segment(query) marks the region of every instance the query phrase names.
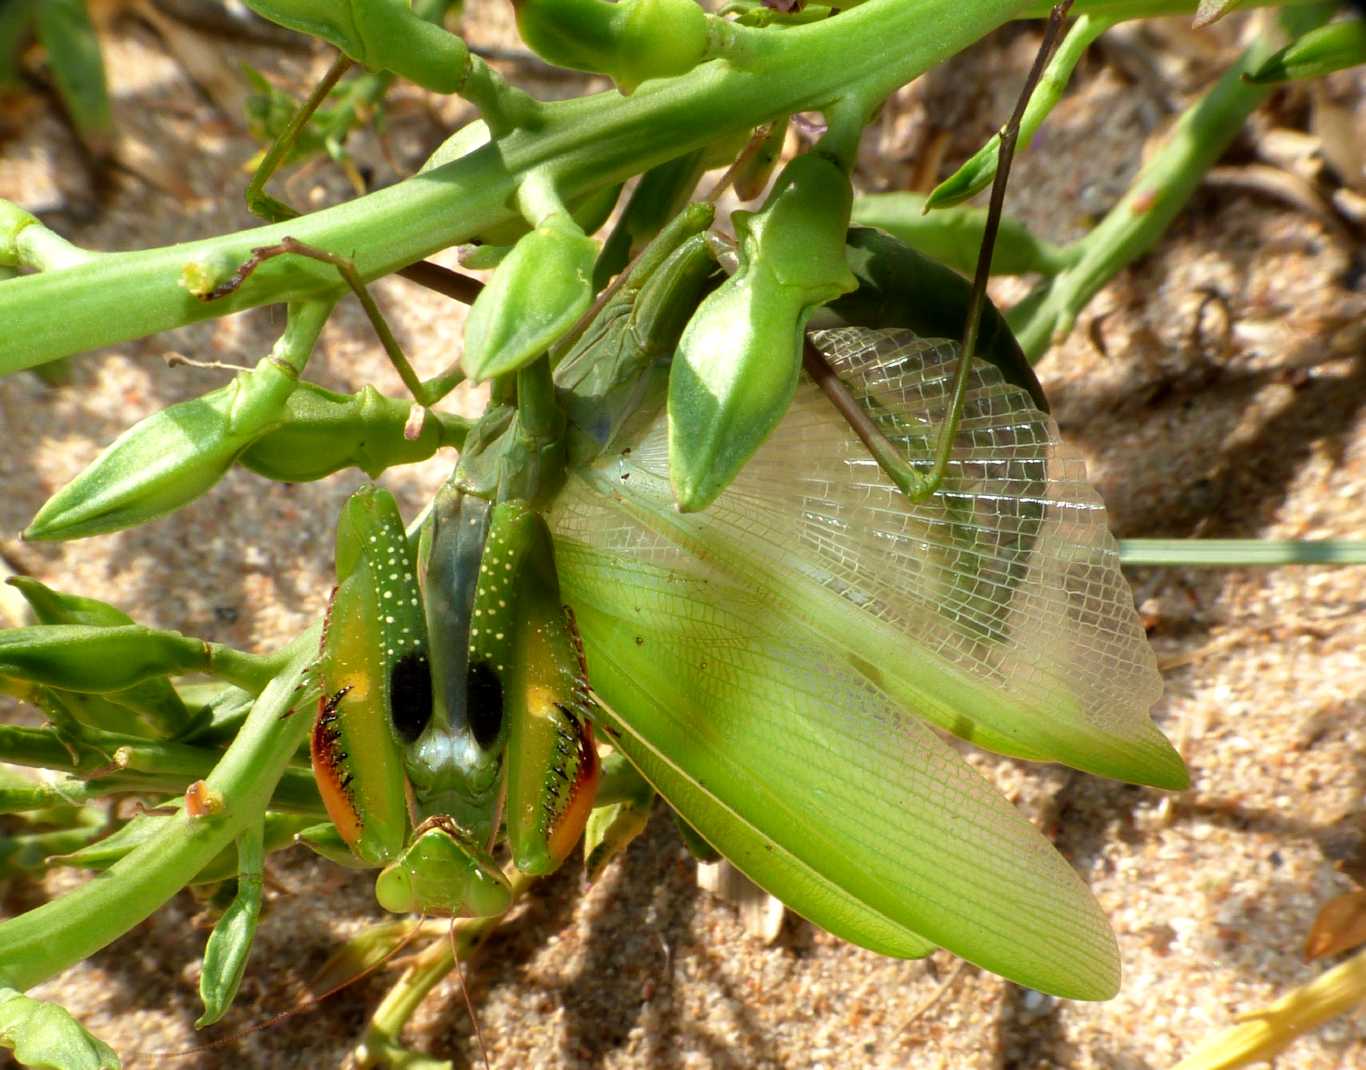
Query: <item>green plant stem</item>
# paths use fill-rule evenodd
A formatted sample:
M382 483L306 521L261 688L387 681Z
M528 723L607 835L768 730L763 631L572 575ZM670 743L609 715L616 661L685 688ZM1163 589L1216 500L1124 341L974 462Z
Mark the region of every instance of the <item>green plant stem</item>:
M242 730L207 779L208 792L227 801L221 811L198 818L179 813L160 834L72 893L0 924L0 983L22 990L39 983L107 945L160 907L251 823L259 820L289 759L306 735L312 718L284 716L288 710L317 698L312 689L303 687L313 656L305 644L289 665L259 696ZM309 629L315 647L320 628Z
M1248 116L1268 97L1271 88L1245 83L1243 75L1257 67L1278 48L1270 33L1264 33L1202 98L1182 116L1162 147L1141 170L1122 199L1093 230L1070 248L1081 253L1076 263L1043 283L1007 314L1007 319L1029 360L1035 361L1070 332L1080 311L1111 278L1154 245L1238 133ZM1297 12L1297 18L1312 17L1312 8Z
M1020 9L1024 0L871 0L835 19L773 33L738 28L737 62L713 61L677 78L652 80L626 99L614 92L538 106L535 128L520 127L475 153L343 205L278 224L171 247L101 256L90 262L0 283L0 315L9 341L0 357L0 375L53 359L259 305L329 294L338 288L334 269L297 258L282 258L264 264L242 287L220 302L204 305L181 286L181 269L192 260L228 273L256 247L278 243L286 236L353 257L362 279L375 279L513 218L516 191L531 173L539 172L568 200L624 180L666 160L792 112L823 108L850 94L872 99L898 87L1006 21Z
M154 742L133 742L124 737L108 737L91 732L88 739L74 739L50 729L0 724L0 760L26 766L52 769L81 777L84 782L54 790L53 802L76 802L91 798L130 792L166 794L182 793L192 782L208 776L221 756L220 752L181 744ZM272 798L272 808L318 814L324 811L310 770L299 768L286 768ZM311 723L311 711L303 710L296 717Z
M1194 539L1130 539L1120 541L1121 562L1128 566L1217 567L1308 565L1366 565L1366 541L1348 540Z
M1075 0L1073 15L1092 14L1112 18L1117 22L1143 18L1193 14L1198 9L1198 0ZM1315 4L1319 0L1240 0L1238 11L1264 7L1305 6ZM1017 18L1046 18L1052 6L1047 0L1032 0L1022 8Z
M326 98L342 76L352 65L352 61L343 55L336 58L323 77L314 87L302 107L298 108L280 136L275 139L258 165L245 193L246 204L252 213L275 222L285 221L298 216L297 211L267 193L265 187L295 145L300 134L322 101Z
M0 267L7 269L27 268L37 271L58 270L90 262L102 254L77 247L44 225L34 216L10 202L0 200ZM8 276L0 276L1 281Z

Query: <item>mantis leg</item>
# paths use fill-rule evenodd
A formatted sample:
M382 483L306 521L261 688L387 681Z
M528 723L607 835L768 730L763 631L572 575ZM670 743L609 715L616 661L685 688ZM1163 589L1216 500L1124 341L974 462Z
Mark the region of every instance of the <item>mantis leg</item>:
M246 207L255 215L272 223L283 222L298 217L300 213L291 206L266 192L266 185L287 158L315 113L353 63L347 55L339 54L321 80L317 83L283 130L271 144L254 173L245 192ZM482 287L478 281L428 261L422 261L402 269L398 273L422 286L466 304L471 304ZM450 384L450 389L460 381L456 380Z
M221 299L239 288L261 263L281 255L299 255L333 266L360 302L388 357L416 402L423 409L429 408L465 379L458 362L433 379L424 381L419 379L361 277L350 259L307 244L286 236L276 245L259 247L228 279L205 295L206 300ZM423 263L420 267L434 276L445 271L456 280L462 280L477 288L478 282L433 264Z

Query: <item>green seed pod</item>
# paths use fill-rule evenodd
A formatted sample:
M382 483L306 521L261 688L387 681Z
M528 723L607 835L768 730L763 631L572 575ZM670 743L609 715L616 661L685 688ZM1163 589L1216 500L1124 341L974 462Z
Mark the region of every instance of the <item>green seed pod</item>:
M96 627L119 627L136 623L129 615L111 605L97 600L56 591L29 577L13 576L7 582L19 590L30 605L38 622L45 625L84 625ZM135 711L145 719L153 734L168 737L178 734L189 722L189 713L184 703L168 680L152 679L108 696L117 705ZM106 730L120 730L103 723ZM106 715L105 721L114 719Z
M622 26L617 53L612 66L605 71L615 81L622 94L629 94L645 80L684 74L703 60L708 46L707 16L694 0L625 0L616 6L622 9Z
M623 0L618 4L601 0L514 0L519 31L525 43L544 59L559 66L609 75L622 93L629 94L644 80L684 74L704 59L708 48L707 16L694 0Z
M48 500L23 534L29 540L72 539L124 529L155 519L178 508L208 491L250 444L278 424L286 402L297 381L297 374L288 365L269 357L225 387L151 415L124 432L78 476Z
M684 512L703 509L717 497L776 425L794 396L801 365L801 344L805 324L816 307L854 289L857 284L845 260L845 241L852 195L848 177L836 163L822 155L808 154L789 163L759 213L734 213L741 259L738 271L701 304L682 335L669 381L669 446L671 478L678 507Z
M462 364L469 379L479 381L521 369L544 352L584 314L592 299L591 277L598 247L566 213L552 215L518 241L471 307L466 327Z
M1312 30L1265 60L1258 68L1246 76L1246 80L1255 84L1267 84L1290 80L1319 77L1366 62L1366 19L1348 18Z
M460 447L469 429L466 420L429 409L417 438L409 439L403 434L414 405L410 400L388 398L368 385L355 395L337 394L310 383L301 383L288 399L280 425L259 438L237 459L240 465L279 482L310 482L349 467L357 467L373 479L388 468L423 461L445 446Z
M95 627L79 625L46 625L0 631L0 675L76 692L104 694L121 691L155 677L210 670L210 648L205 642L173 632L155 630L136 625L116 627Z

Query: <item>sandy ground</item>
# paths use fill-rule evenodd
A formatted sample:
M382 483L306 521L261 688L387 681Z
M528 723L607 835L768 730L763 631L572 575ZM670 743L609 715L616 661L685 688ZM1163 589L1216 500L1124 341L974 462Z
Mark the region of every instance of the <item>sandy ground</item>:
M945 952L919 963L888 960L843 944L793 918L771 948L746 935L732 907L695 888L693 864L664 816L589 890L572 864L544 884L473 963L469 991L494 1067L961 1068L1154 1070L1171 1064L1206 1034L1322 971L1300 957L1316 909L1351 886L1336 865L1360 847L1366 774L1366 587L1361 569L1135 570L1131 578L1167 680L1155 717L1184 750L1194 786L1180 797L978 754L971 759L1043 826L1092 887L1118 932L1126 970L1122 994L1103 1005L1055 1001L968 968L928 1012L918 1013L956 964ZM1160 249L1116 279L1040 369L1064 434L1084 450L1120 536L1361 537L1366 530L1366 353L1361 248L1299 206L1225 184L1205 186ZM73 545L20 545L15 537L43 501L135 419L222 383L227 373L166 366L164 352L249 364L268 348L280 318L268 310L122 345L77 360L71 385L55 391L27 374L0 381L0 547L13 566L60 586L113 601L146 622L253 648L275 646L319 614L331 582L331 527L358 474L288 488L236 471L203 499L162 523ZM318 1067L342 1063L385 979L363 981L308 1015L242 1034L290 1004L291 990L343 939L379 916L366 880L292 851L273 857L269 907L239 1003L213 1046L176 1061L163 1053L193 1047L200 929L196 901L184 894L121 941L36 992L65 1004L137 1066ZM142 178L119 172L101 201L52 106L40 100L15 107L0 155L0 189L80 244L105 250L157 245L251 225L236 196L253 144L195 89L145 22L121 17L107 38L117 120ZM1154 35L1126 33L1094 54L1014 179L1011 209L1057 240L1073 238L1124 189L1148 139L1230 53L1239 24L1199 37L1168 23ZM866 147L869 185L903 181L940 144L948 171L1005 115L1037 38L1032 30L1006 32L899 97ZM354 141L358 162L376 184L413 170L463 109L399 89L381 140L367 133ZM427 375L444 366L460 344L460 308L396 279L376 288L402 343ZM334 315L309 376L334 389L400 389L355 305ZM448 982L421 1009L408 1035L414 1046L465 1066L476 1056L460 991ZM1280 1070L1366 1066L1366 1026L1350 1017L1333 1022L1280 1057ZM1227 161L1241 165L1318 114L1300 91L1280 95ZM317 62L307 54L225 43L219 49L297 90ZM410 515L443 478L445 459L385 477ZM339 176L319 166L284 186L298 203L325 203L346 193ZM7 890L3 909L17 913L81 879L66 873ZM1361 125L1361 77L1334 79L1331 98ZM476 13L474 40L499 42L501 10ZM1200 315L1206 289L1223 298Z

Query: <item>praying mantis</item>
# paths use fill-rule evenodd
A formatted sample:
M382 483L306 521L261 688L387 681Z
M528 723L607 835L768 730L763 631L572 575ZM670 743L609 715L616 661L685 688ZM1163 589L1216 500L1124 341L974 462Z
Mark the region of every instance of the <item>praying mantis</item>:
M562 863L591 816L599 765L664 797L703 839L799 912L837 935L886 954L913 958L941 946L1037 989L1101 999L1118 986L1118 951L1096 904L1056 852L922 721L999 752L1173 788L1185 782L1180 760L1147 717L1159 686L1097 501L1016 364L962 360L972 350L871 314L879 241L848 229L848 169L865 110L830 108L831 136L804 157L742 230L736 273L717 284L709 212L684 208L606 295L593 286L595 245L551 181L526 180L516 193L524 230L475 304L464 370L495 381L489 412L461 435L462 461L412 539L383 491L362 488L343 511L337 538L337 584L313 675L321 690L310 750L338 849L380 872L376 896L390 910L487 917L506 910L515 874L546 873ZM300 306L278 355L195 413L205 431L166 497L115 496L80 519L83 534L152 518L208 486L235 462L268 473L388 467L379 433L348 453L322 423L307 428L302 397L333 403L297 377L326 311ZM707 391L675 404L675 353L707 353L697 339L729 337L702 313L748 319L753 308L768 322L744 348L773 378L696 376L733 414L718 451L689 454ZM388 441L452 443L435 405L443 390L405 375L417 403L410 420L385 419ZM528 287L525 277L553 254L564 267L552 286ZM683 504L679 464L713 481ZM799 367L838 386L848 408L835 409ZM792 262L819 244L819 271ZM44 507L49 532L63 519Z
M584 827L596 772L590 723L707 841L794 909L841 936L889 955L919 956L940 945L1046 991L1092 998L1115 984L1117 961L1107 927L1080 883L1035 831L916 718L1021 758L1055 759L1120 778L1179 786L1185 769L1146 715L1160 688L1096 497L1047 418L990 363L974 367L960 436L939 491L912 505L812 382L802 385L776 432L707 511L678 513L671 489L662 361L627 360L601 336L558 365L560 381L597 386L591 399L566 389L562 407L594 418L565 426L574 464L537 471L556 491L543 496L506 465L497 484L546 501L540 510L479 486L480 459L468 457L434 507L414 552L391 505L368 526L355 521L383 492L357 491L338 535L339 580L324 648L322 713L313 739L320 780L347 784L348 798L324 788L337 825L362 859L387 864L376 891L388 908L459 914L499 913L507 904L503 875L493 858L502 808L514 867L533 874L555 868ZM934 431L947 416L958 347L901 330L846 327L818 332L811 339L908 463L926 467ZM417 648L391 638L427 633L431 686L401 684ZM646 262L663 265L697 248L683 225ZM631 289L667 303L678 296L636 278ZM670 318L648 304L626 314L637 323ZM385 723L394 742L380 769L377 742ZM409 694L431 702L429 720L406 705ZM399 601L408 615L375 616ZM629 399L614 415L604 397Z

